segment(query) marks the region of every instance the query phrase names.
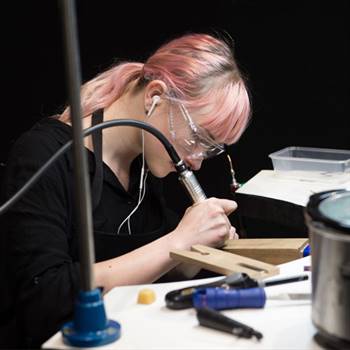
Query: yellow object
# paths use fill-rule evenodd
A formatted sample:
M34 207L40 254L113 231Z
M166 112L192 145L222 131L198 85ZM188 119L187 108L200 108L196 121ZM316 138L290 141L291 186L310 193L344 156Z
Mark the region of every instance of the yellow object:
M154 291L152 289L148 289L146 288L139 291L138 296L137 303L140 304L149 304L153 303L156 299L156 295Z

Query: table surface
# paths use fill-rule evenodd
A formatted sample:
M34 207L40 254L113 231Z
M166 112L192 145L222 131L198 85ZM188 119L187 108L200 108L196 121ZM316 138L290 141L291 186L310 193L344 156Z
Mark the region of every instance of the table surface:
M100 349L240 349L323 349L314 341L314 336L317 332L311 320L311 300L267 300L265 307L261 309L249 309L229 310L221 311L226 315L246 324L263 333L263 339L259 341L254 339L242 339L226 333L200 326L197 321L194 309L172 310L165 307L164 295L169 291L187 286L216 280L221 277L214 278L168 283L118 287L106 294L104 298L106 311L109 318L118 321L122 328L122 334L118 341L111 344L98 347ZM310 279L306 281L268 287L266 291L267 297L287 292L300 293L311 293L311 283ZM305 273L304 266L310 265L310 256L280 265L280 276L288 276ZM150 288L155 291L157 298L154 303L147 305L137 304L137 296L139 291L144 288ZM67 349L72 348L63 343L61 333L59 332L43 344L43 348Z

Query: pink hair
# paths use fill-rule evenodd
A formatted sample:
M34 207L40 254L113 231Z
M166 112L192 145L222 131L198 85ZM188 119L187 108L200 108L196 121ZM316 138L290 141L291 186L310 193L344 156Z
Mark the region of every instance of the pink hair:
M130 62L124 62L109 69L83 85L81 91L81 104L83 118L87 116L99 109L107 107L120 97L121 97L128 87L129 83L140 77L143 65L142 63ZM67 107L61 115L61 119L65 121L69 120L70 116L69 111Z
M107 107L124 93L132 81L138 79L137 87L144 87L150 80L161 79L168 87L168 94L181 100L186 107L200 117L199 124L210 132L217 142L231 144L237 141L247 126L250 116L250 104L247 89L235 62L231 49L224 41L205 34L189 34L173 40L159 48L144 64L131 62L127 63L122 63L110 69L83 85L82 90L82 112L85 117L97 109ZM69 109L67 108L60 117L64 120L69 119Z

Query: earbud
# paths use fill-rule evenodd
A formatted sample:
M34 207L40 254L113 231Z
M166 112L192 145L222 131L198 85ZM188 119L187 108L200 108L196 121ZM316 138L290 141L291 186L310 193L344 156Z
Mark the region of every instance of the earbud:
M152 98L152 104L148 112L147 113L147 117L150 117L158 103L159 103L160 99L160 96L158 95L154 95Z
M160 96L158 95L154 95L152 98L152 104L153 104L157 105L160 100Z

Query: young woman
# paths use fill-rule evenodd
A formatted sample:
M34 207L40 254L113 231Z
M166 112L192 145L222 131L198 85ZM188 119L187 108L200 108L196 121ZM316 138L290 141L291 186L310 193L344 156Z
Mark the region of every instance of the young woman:
M175 170L168 155L158 140L150 134L134 127L113 127L85 138L91 179L96 262L94 266L95 283L106 291L116 286L130 284L151 283L178 265L168 257L171 249L189 249L194 243L218 247L228 238L237 238L236 234L227 217L236 207L236 203L230 200L211 198L189 208L180 222L166 207L161 190L161 178ZM175 39L161 47L144 63L127 62L116 65L85 84L82 88L81 94L84 129L103 121L121 118L128 118L145 121L161 131L174 146L182 159L193 169L199 169L203 160L222 152L224 144L231 144L237 141L247 125L250 113L250 105L246 87L235 62L231 49L224 41L205 34L192 34ZM72 155L68 151L43 176L38 182L7 214L5 231L7 262L5 279L12 298L9 308L15 330L21 346L37 346L54 333L71 316L76 293L79 289L79 262L75 207L73 194ZM70 115L68 107L61 115L43 119L17 141L11 153L4 184L5 196L9 197L23 185L34 172L64 144L71 139Z

